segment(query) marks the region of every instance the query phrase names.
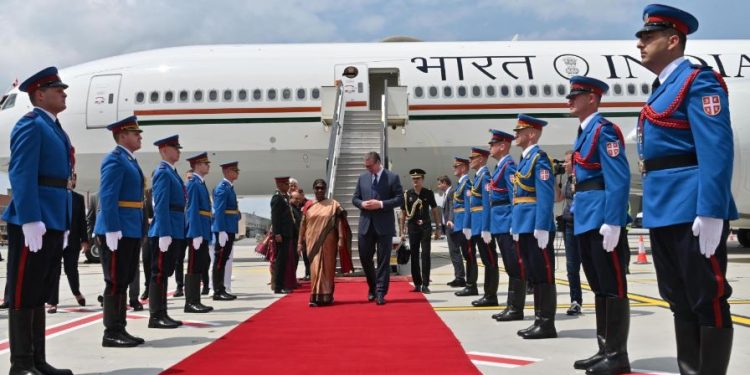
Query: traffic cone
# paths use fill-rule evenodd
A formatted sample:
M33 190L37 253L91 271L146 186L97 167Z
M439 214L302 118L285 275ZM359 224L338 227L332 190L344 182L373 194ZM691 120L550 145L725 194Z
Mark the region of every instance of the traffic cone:
M638 254L637 259L635 263L638 264L649 264L646 254L643 237L643 235L639 235L638 248Z

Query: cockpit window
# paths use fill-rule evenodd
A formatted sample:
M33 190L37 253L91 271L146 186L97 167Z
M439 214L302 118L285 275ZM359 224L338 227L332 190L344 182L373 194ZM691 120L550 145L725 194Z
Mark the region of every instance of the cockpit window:
M10 109L10 108L14 107L17 93L13 93L4 98L3 99L1 103L0 101L0 110Z

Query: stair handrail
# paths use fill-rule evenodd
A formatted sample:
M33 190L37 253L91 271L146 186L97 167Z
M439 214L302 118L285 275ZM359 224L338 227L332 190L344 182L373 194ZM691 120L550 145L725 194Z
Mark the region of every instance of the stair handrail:
M387 130L388 124L388 80L385 80L384 83L385 88L382 97L381 95L382 104L381 102L382 120L382 131L383 141L381 144L381 148L380 152L382 156L383 162L383 167L390 169L388 151L388 134Z
M337 85L335 107L329 144L329 153L327 163L327 172L326 170L328 185L327 198L332 198L335 186L337 166L340 152L342 132L345 110L344 91L342 85Z

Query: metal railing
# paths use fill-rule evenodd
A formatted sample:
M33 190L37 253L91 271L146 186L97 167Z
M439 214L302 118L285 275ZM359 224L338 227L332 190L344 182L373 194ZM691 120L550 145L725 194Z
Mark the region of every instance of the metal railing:
M385 80L384 84L385 88L384 93L381 98L382 102L381 106L382 116L382 136L383 142L381 143L381 147L380 154L382 155L383 163L383 167L390 169L388 151L388 134L387 130L388 124L388 80Z
M329 152L326 165L327 169L326 171L328 186L327 197L332 199L335 186L336 172L340 151L345 109L344 94L344 90L340 84L337 88L334 114L331 129L331 134L329 144Z

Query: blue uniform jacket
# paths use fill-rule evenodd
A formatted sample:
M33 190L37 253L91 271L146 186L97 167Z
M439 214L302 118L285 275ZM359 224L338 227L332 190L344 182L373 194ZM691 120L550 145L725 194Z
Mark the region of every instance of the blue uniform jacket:
M187 238L203 237L207 242L211 237L211 205L209 193L204 180L194 174L187 184L187 191L188 197L186 213L187 229Z
M512 204L513 186L512 177L516 171L516 166L514 161L510 155L506 155L501 161L493 173L491 180L490 203L496 205L491 208L491 217L490 230L492 234L504 234L510 232L512 217Z
M154 216L148 233L149 237L159 237L170 236L174 239L184 239L186 234L185 227L185 215L186 193L185 186L182 180L173 167L162 160L157 167L154 173L152 185L153 208Z
M525 234L532 233L535 229L540 230L555 231L553 214L554 194L554 178L551 172L551 161L545 152L539 149L539 145L534 145L530 151L519 163L514 179L514 202L512 217L512 228L514 234Z
M727 93L711 69L692 66L689 61L683 61L651 95L647 103L655 112L662 113L674 102L685 83L695 70L700 69L682 101L669 119L687 121L688 127L684 129L657 125L647 117L639 125L639 154L642 160L693 153L697 156L698 165L647 172L643 178L643 224L646 229L691 222L699 215L728 220L738 219L738 213L731 192L734 147Z
M211 228L212 232L217 232L238 233L238 223L240 218L238 208L237 198L232 185L227 180L223 179L216 187L213 192L213 222Z
M101 174L99 192L100 203L95 224L94 232L98 235L103 235L109 232L122 231L123 237L136 238L143 238L143 209L135 206L143 204L144 196L144 177L138 163L126 150L118 146L103 159L100 168Z
M2 219L8 223L19 225L39 221L43 221L47 229L63 231L69 229L72 215L72 197L66 187L43 186L39 184L40 177L50 178L68 181L72 168L70 156L71 152L70 142L65 131L40 109L36 108L18 120L11 133L10 146L9 178L13 193L11 201L3 215Z
M490 173L487 166L483 166L476 172L471 189L467 192L466 197L467 215L466 213L463 228L471 228L472 236L480 235L482 231L490 232L490 199L489 195L490 183Z
M458 180L457 187L453 193L453 212L454 222L453 232L460 232L464 228L464 224L466 212L466 204L465 199L467 195L467 191L470 191L472 185L468 175L464 175Z
M625 226L627 218L630 181L629 165L625 153L625 148L617 125L611 123L597 113L591 120L589 124L578 137L574 146L574 150L576 157L575 169L576 183L580 184L589 181L604 181L604 190L590 190L575 193L574 232L578 234L600 228L603 223L616 226Z

